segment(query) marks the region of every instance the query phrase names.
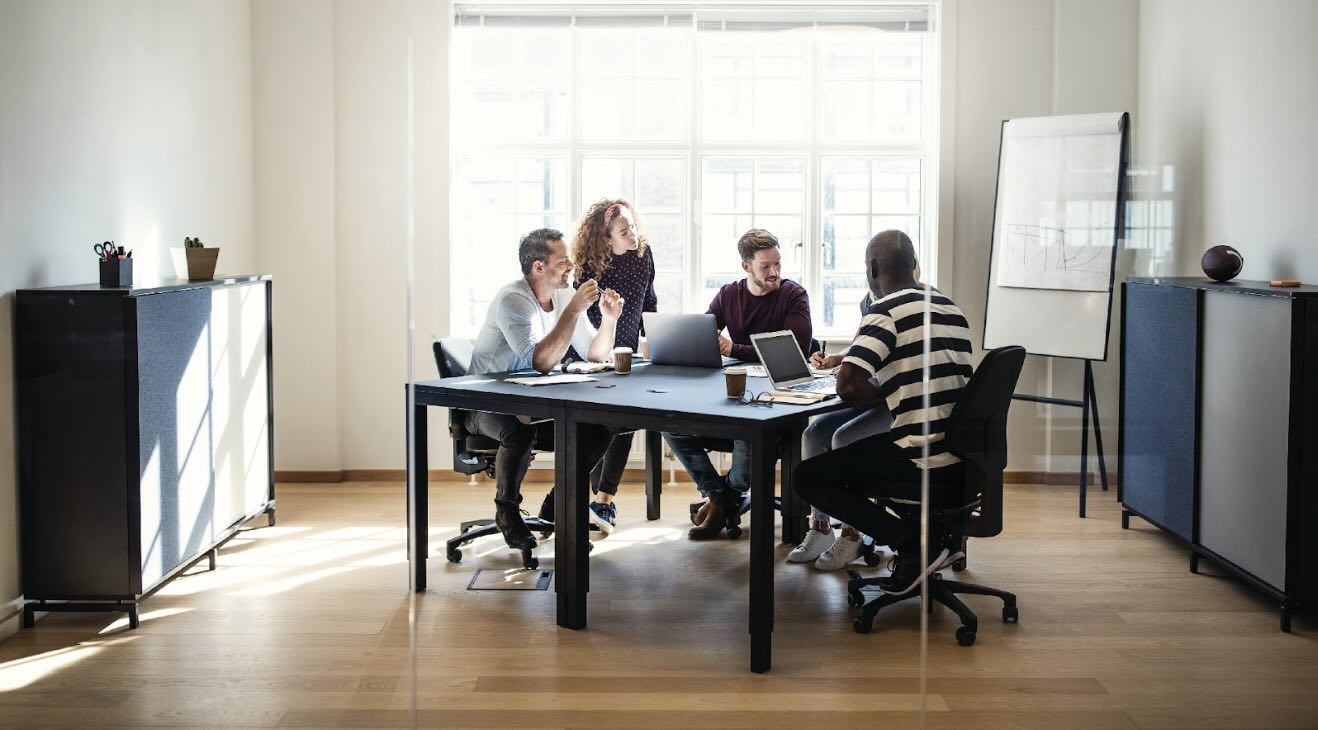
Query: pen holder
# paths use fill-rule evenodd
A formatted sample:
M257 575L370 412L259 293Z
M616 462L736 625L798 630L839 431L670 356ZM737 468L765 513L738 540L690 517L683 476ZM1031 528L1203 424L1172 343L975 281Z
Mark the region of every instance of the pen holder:
M99 259L100 287L125 288L131 288L133 281L133 262L131 258Z

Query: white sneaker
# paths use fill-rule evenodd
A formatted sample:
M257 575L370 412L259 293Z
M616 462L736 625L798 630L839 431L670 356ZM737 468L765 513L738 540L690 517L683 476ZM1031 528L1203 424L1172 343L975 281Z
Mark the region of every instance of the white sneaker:
M814 564L816 569L829 571L842 569L859 558L862 550L862 541L858 538L853 538L842 535L823 553L817 559Z
M834 532L830 529L826 534L810 528L801 543L792 550L786 558L787 562L798 563L813 562L817 559L827 550L835 544L837 538Z

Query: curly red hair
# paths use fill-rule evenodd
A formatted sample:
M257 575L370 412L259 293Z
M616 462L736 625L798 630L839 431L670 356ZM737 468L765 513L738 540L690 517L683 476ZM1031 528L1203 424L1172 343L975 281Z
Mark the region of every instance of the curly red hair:
M644 256L648 243L647 238L639 232L640 226L639 215L635 207L624 199L601 199L589 208L578 223L571 245L571 258L577 269L577 281L580 282L583 268L588 268L593 275L597 277L603 274L610 262L611 253L609 225L616 219L622 207L630 211L637 226L638 247L634 253L638 256Z

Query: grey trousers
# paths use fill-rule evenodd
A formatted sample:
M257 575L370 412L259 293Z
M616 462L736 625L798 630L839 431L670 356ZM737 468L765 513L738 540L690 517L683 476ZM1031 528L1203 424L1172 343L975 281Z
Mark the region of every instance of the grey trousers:
M802 436L802 461L843 447L867 437L886 432L891 428L892 417L885 406L870 409L850 408L814 417ZM830 516L812 504L811 509L811 520L828 521Z

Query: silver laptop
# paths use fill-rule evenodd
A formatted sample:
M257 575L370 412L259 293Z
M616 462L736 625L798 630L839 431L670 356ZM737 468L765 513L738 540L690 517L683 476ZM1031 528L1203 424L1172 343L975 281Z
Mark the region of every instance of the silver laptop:
M729 362L737 362L730 358L725 358L720 354L717 333L716 318L711 314L684 314L645 312L642 316L649 349L649 361L655 364L718 368Z
M817 393L823 395L836 395L836 380L834 376L814 377L793 333L789 329L773 332L752 335L751 340L775 389L780 390Z

